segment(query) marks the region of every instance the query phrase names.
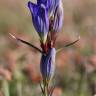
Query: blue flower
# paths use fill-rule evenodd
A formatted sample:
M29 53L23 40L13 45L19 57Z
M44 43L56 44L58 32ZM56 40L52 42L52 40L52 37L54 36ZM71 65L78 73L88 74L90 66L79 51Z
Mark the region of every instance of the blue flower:
M60 0L37 0L37 4L39 5L40 4L44 4L48 10L50 14L51 12L52 11L57 7L55 6L58 6Z
M55 67L55 58L56 52L55 48L51 48L48 53L47 55L43 54L42 55L40 66L41 72L43 79L43 80L47 80L45 79L49 80L47 81L51 80L54 75Z
M63 11L62 0L37 0L37 3L38 5L43 4L45 5L48 11L49 18L50 26L51 27L50 30L56 32L60 31L62 27L63 23L63 15L64 15Z
M37 0L37 4L39 5L44 4L46 7L47 9L49 6L49 0Z
M49 24L48 13L45 5L43 4L37 5L29 1L28 4L28 6L30 10L31 11L33 24L35 28L39 35L42 42L46 42L47 36L49 29Z
M63 10L62 1L60 0L55 0L55 1L55 4L52 4L56 6L53 7L53 10L50 15L50 26L51 24L50 28L51 26L50 30L54 31L52 32L57 32L61 30L63 23L63 17L64 15ZM52 11L52 6L51 9ZM53 1L54 1L54 0L51 0Z

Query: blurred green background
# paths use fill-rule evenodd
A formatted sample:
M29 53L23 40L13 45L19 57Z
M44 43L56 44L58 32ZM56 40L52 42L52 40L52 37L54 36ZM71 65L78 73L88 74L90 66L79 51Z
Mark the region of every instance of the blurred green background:
M82 38L77 43L59 52L56 57L56 71L54 80L56 86L54 91L53 96L95 96L96 92L96 0L63 0L64 14L64 24L62 30L58 34L57 42L56 47L57 49L62 47L66 44L75 40L80 36ZM41 79L40 68L39 70L40 56L42 55L35 50L25 45L18 42L17 42L10 37L9 34L10 33L39 47L40 47L40 44L38 36L32 24L31 15L27 6L27 0L0 0L0 96L40 96L41 92L39 84ZM36 2L37 1L32 0L32 2Z

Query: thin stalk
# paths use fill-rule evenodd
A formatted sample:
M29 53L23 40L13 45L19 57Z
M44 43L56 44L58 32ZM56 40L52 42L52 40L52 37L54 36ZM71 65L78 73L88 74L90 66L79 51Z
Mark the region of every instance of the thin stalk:
M52 95L54 91L55 87L54 85L51 89L49 96L53 96Z
M45 95L46 96L48 96L48 86L45 86L44 89L45 93L44 91Z
M4 96L10 96L9 91L9 85L7 80L5 79L3 79L2 82L2 84Z
M47 79L45 80L43 80L44 90L43 88L44 92L44 96L48 96L49 95L48 90L48 84Z
M16 40L29 46L37 50L38 52L43 53L43 51L38 48L32 44L31 44L28 42L16 37L10 33L9 34L12 38Z
M76 43L80 40L80 36L79 35L78 39L72 42L65 45L64 46L64 47L57 49L57 50L56 54L57 53L61 51L65 48L75 44Z
M43 88L41 83L40 82L40 86L43 96L44 94L44 88Z

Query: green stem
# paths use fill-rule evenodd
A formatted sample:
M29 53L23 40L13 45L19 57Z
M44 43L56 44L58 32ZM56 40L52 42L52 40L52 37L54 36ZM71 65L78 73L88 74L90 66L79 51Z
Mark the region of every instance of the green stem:
M48 85L47 80L45 80L43 81L44 89L44 96L48 96Z
M48 88L49 87L45 86L45 96L48 96Z
M5 96L10 96L9 93L9 88L8 81L5 79L2 80L2 84L4 95Z

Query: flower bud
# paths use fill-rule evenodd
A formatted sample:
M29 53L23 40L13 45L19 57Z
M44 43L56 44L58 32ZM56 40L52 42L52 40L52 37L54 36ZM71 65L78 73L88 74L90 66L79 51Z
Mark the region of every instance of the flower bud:
M51 48L48 53L47 55L42 54L40 66L42 76L45 81L47 78L48 82L51 78L52 80L53 75L54 77L55 65L55 58L56 52L55 48Z

